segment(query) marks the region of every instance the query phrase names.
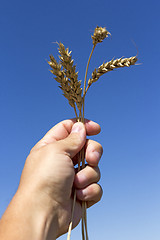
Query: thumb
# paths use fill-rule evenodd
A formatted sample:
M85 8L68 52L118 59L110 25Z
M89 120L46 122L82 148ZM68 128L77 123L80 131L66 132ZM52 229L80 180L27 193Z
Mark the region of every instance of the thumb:
M59 145L61 151L66 152L72 158L81 150L84 145L86 141L86 130L84 124L80 122L76 122L73 126L71 130L71 133L65 139L58 141L58 145Z

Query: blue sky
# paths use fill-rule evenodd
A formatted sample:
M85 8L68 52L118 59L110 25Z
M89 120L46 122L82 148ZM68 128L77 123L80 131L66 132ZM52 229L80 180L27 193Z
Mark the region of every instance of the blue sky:
M139 63L143 64L129 68L118 69L105 75L91 87L86 98L86 117L100 123L102 131L99 135L92 138L103 144L104 152L100 165L102 176L101 183L103 187L104 194L101 202L88 211L89 239L114 240L160 240L160 234L159 226L160 220L160 125L160 73L159 60L160 50L159 43L160 35L158 25L160 21L159 13L160 7L159 1L148 2L144 1L104 1L100 0L78 1L33 1L9 1L1 2L0 15L0 27L1 31L0 46L0 107L1 111L0 124L1 147L0 154L0 217L6 208L17 188L25 160L30 150L39 139L54 125L61 120L74 117L74 113L67 101L62 95L57 83L52 77L46 60L49 60L49 53L58 58L57 45L51 42L61 42L71 50L79 73L79 79L83 80L86 63L92 47L92 41L90 37L97 25L106 27L108 31L112 33L112 38L107 39L96 47L90 66L88 76L104 61L108 61L115 57L128 57L136 55L137 51L132 41L136 42L139 52ZM73 239L81 239L79 226L73 233ZM63 235L60 240L67 239Z

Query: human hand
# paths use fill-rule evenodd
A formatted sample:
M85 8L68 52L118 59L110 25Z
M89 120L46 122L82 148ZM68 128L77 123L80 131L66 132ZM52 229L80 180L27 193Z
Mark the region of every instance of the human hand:
M92 140L86 140L86 135L97 135L100 131L100 126L94 122L86 120L85 125L81 123L75 123L75 120L65 120L53 127L32 149L26 161L22 174L18 190L17 192L21 199L25 197L31 206L32 212L32 218L45 223L43 227L45 233L42 234L46 237L42 239L53 239L53 235L56 238L66 232L67 232L71 216L72 205L73 201L72 196L72 192L73 184L76 189L77 198L74 215L73 228L77 225L81 218L81 201L86 201L88 208L100 200L102 195L102 189L97 183L100 178L100 172L98 167L98 163L102 154L102 146L98 143ZM81 171L75 174L74 166L78 161L77 155L84 145L85 147L85 157L88 165ZM43 214L43 220L40 219Z

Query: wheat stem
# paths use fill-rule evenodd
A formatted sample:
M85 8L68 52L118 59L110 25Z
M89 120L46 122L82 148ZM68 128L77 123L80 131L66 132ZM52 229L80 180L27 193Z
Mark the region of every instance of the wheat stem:
M83 92L82 107L83 105L82 121L84 124L84 112L85 98L85 94L86 84L88 69L92 55L95 48L96 44L94 44L91 52L89 57L86 69L84 83ZM82 226L83 226L82 231L82 236L84 239L84 228L85 225L86 240L88 240L87 222L86 219L86 202L83 201L82 204ZM84 148L80 151L82 151L82 170L85 166L85 157ZM83 225L84 224L84 226Z
M67 239L68 240L70 240L71 233L73 224L74 213L76 202L76 189L74 189L74 194L73 201L72 210L71 219L68 230ZM74 110L76 115L76 119L78 123L79 122L79 118L77 114L77 111L74 103ZM80 171L80 167L81 157L81 153L78 160L78 171Z
M83 94L85 94L86 84L87 77L89 64L94 50L96 45L94 44L91 52L89 57L86 69L84 83Z
M87 210L87 206L86 201L83 201L82 204L83 220L85 228L85 230L86 240L88 240L88 236L87 223L87 216L86 212ZM85 167L85 152L83 147L82 152L82 169L86 168Z
M88 203L84 202L84 211L85 209L84 214L85 214L84 218L85 230L86 236L86 240L88 240L88 233L87 220L87 213L86 215L87 204Z
M74 109L77 121L78 121L78 116L77 111L74 103Z
M88 70L88 69L92 55L95 48L96 44L94 44L91 52L89 57L86 69L84 82L83 93L83 102L82 100L83 104L82 102L83 108L83 122L84 120L84 111L85 99L86 85Z
M76 202L76 190L75 188L74 193L73 203L72 210L71 221L69 225L68 231L67 240L70 240L71 232L73 223L74 213L75 206Z
M79 121L82 122L82 112L80 110L79 115Z
M82 218L81 222L82 230L82 240L85 240L84 225L84 221L83 212L82 210Z
M90 86L89 84L86 89L85 94L85 96Z

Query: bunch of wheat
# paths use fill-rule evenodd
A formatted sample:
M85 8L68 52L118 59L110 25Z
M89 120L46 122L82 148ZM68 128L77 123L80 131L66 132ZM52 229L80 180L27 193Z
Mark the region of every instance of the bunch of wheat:
M71 53L67 47L66 50L62 43L58 43L59 49L59 57L60 61L58 63L52 55L50 55L50 60L48 63L52 69L51 72L55 75L55 79L59 84L64 96L68 99L69 103L74 109L76 115L77 121L80 121L84 123L84 116L85 96L92 83L96 82L102 75L117 68L128 67L135 64L137 60L137 55L129 58L124 58L114 59L101 65L93 71L91 78L90 77L87 84L87 76L89 64L94 50L97 44L102 42L106 38L111 34L105 28L99 27L97 26L92 37L93 43L93 47L90 55L88 61L85 74L84 86L82 91L81 85L81 81L78 80L78 72L76 72L76 67L74 64ZM88 240L87 224L86 215L86 202L82 202L82 240ZM71 239L70 238L72 227L74 212L74 208L76 200L76 189L74 195L72 211L72 215L69 226L67 240ZM79 171L85 167L84 149L82 149L79 155L78 170ZM83 95L82 93L83 90Z

